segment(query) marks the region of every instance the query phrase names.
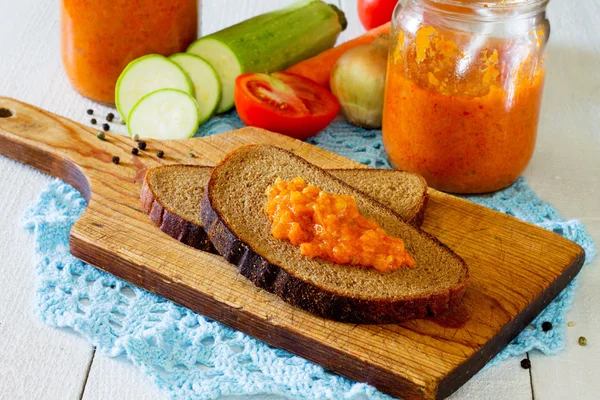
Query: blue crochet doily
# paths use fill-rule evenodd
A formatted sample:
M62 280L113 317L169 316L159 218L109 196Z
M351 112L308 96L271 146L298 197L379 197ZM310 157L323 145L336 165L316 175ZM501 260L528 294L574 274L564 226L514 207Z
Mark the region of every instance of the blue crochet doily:
M110 356L126 355L134 364L142 368L162 390L173 398L192 399L214 399L226 395L275 394L300 399L390 399L370 386L345 379L290 353L277 349L109 275L81 262L70 255L68 241L69 231L87 205L76 189L56 179L43 192L37 202L31 205L24 217L24 226L35 235L37 262L36 314L46 323L55 327L70 327L85 337L99 350ZM552 206L543 202L529 189L525 180L521 179L511 187L491 195L466 197L470 200L554 231L580 244L587 251L586 264L595 254L594 244L579 221L564 221ZM563 348L565 343L565 313L569 309L576 285L574 281L534 321L531 328L523 331L495 360L502 359L536 349L548 354L554 354ZM360 129L337 120L323 132L308 141L321 147L374 167L389 167L382 145L380 132ZM213 119L203 126L197 136L204 136L244 126L234 112ZM554 327L550 332L543 332L540 325L544 321L551 321Z

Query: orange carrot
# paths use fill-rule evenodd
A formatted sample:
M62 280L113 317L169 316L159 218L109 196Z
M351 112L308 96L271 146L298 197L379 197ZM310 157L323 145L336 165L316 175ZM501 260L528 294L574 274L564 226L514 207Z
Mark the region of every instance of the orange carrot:
M302 61L288 68L285 72L289 72L297 74L313 80L323 86L329 89L330 75L337 61L344 53L353 48L362 45L367 45L373 42L380 34L389 34L390 30L390 22L379 27L370 30L364 34L356 38L341 44L338 46L325 51L311 58Z

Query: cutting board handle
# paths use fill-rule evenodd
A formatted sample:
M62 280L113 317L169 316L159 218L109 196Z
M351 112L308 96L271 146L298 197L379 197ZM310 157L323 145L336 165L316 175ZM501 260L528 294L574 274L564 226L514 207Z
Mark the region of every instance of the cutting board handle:
M123 156L130 155L132 141L124 136L106 133L104 141L95 137L98 131L30 105L10 98L0 97L0 153L6 156L33 167L43 172L63 180L74 186L89 201L91 194L89 179L92 175L110 174L111 168L118 167L112 163L113 155Z

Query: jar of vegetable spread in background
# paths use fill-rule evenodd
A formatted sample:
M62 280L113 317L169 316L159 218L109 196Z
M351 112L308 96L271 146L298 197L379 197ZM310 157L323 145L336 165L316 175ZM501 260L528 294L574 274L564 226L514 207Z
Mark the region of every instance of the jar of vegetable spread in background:
M479 193L497 190L512 184L525 169L532 155L535 145L545 72L544 63L550 27L544 11L549 0L403 0L396 8L392 24L392 40L388 64L382 129L385 148L393 166L421 174L433 188L459 193Z
M61 37L62 59L68 76L75 89L83 95L94 100L106 103L114 103L115 84L120 74L129 62L141 56L153 53L168 55L184 51L197 37L198 14L197 9L197 0L171 0L167 1L155 0L62 0L61 15Z

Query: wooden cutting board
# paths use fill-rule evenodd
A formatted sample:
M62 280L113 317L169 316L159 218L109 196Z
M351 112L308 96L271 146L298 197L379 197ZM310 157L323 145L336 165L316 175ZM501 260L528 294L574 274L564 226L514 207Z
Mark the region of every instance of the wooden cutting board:
M17 101L0 97L0 153L69 182L89 201L86 211L72 229L70 240L71 252L80 259L121 278L268 343L301 356L349 378L370 384L391 395L408 399L444 398L460 387L519 333L575 276L583 264L584 252L580 246L553 233L467 201L430 189L430 199L423 229L435 235L465 259L470 268L471 279L462 307L440 318L411 321L398 325L354 325L325 320L292 307L270 294L255 287L236 272L236 268L215 255L201 252L181 244L156 228L141 209L139 194L146 167L176 163L214 165L228 152L243 144L266 143L284 147L324 168L365 167L352 161L297 140L262 130L247 128L209 137L175 141L147 141L149 147L138 156L130 154L135 142L124 136L107 134L105 142L96 138L96 130ZM119 166L111 162L113 155L121 157ZM163 150L165 155L162 159L156 157L157 150Z

